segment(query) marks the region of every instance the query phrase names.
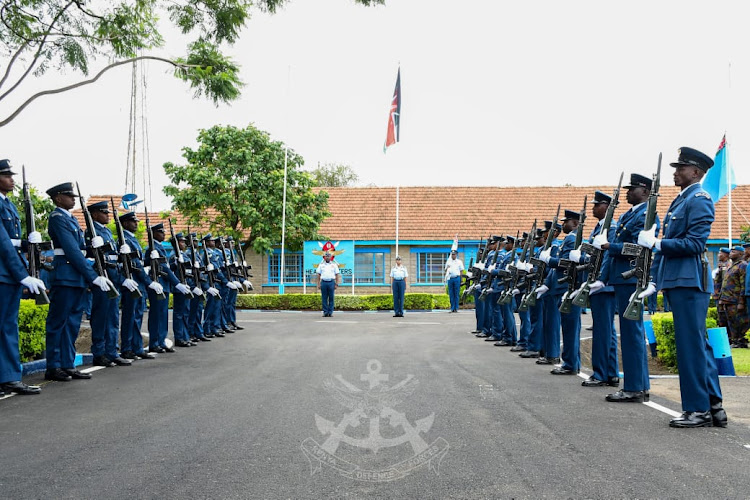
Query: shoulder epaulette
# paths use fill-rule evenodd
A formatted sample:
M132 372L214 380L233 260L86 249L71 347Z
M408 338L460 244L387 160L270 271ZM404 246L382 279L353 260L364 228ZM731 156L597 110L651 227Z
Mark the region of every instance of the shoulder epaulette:
M61 214L58 212L54 212L50 214L50 217L60 216Z
M706 198L710 200L711 198L711 197L707 192L703 191L700 191L695 194L695 197L702 197Z

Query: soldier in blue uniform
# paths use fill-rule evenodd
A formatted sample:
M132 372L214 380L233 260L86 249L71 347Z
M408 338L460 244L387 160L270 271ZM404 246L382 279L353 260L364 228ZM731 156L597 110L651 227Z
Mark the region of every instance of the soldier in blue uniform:
M510 349L511 352L515 352L522 353L528 350L529 338L531 331L531 322L530 313L528 309L517 312L520 322L520 330L518 333L518 338L517 345ZM526 270L526 263L519 262L519 256L526 241L530 236L525 231L522 235L522 240L519 244L516 253L514 265L520 269L522 266L524 271ZM513 292L513 298L511 302L512 311L517 311L521 304L522 296L520 288L516 288ZM533 252L533 246L529 249Z
M39 394L42 390L37 386L27 385L21 381L22 372L20 360L18 318L23 287L36 294L45 289L44 283L39 279L29 276L24 258L21 252L24 245L21 235L21 223L18 210L8 197L15 187L12 168L9 160L4 159L0 161L0 398L5 394L15 393L25 395ZM27 241L34 243L41 243L41 235L37 232L27 235Z
M602 267L601 280L590 285L592 293L606 285L614 285L616 306L620 314L620 332L624 378L623 389L606 396L606 400L612 402L641 402L648 401L650 387L647 360L647 350L645 342L645 332L642 316L636 321L627 319L622 316L636 287L637 278L623 279L622 273L631 270L631 257L622 254L623 243L636 243L640 232L644 229L646 205L652 185L650 178L637 174L631 174L630 185L626 186L628 203L633 206L619 218L614 237L601 233L594 238L593 245L597 248L607 250L607 256Z
M120 310L120 297L110 298L107 293L96 287L91 290L92 296L92 303L90 321L92 341L91 350L94 365L107 367L122 366L129 366L133 361L122 358L118 355L118 341ZM105 257L106 273L111 282L117 287L122 286L124 279L118 269L118 254L112 233L106 225L109 221L109 204L106 200L88 205L88 209L94 222L96 233L102 239L107 250Z
M219 317L220 318L219 325L220 329L226 334L232 333L235 331L229 328L230 318L231 318L230 305L236 298L238 286L231 274L232 271L228 254L227 245L223 237L217 237L215 240L217 253L220 265L219 269L225 278L225 280L222 284L220 291L222 298Z
M670 165L675 168L674 184L682 189L669 207L663 223L664 231L661 239L657 239L658 229L655 225L639 235L638 244L656 250L651 274L656 279L642 295L655 293L657 289L662 290L671 303L680 306L673 309L676 350L679 373L683 415L670 421L670 427L688 428L710 426L726 427L727 417L722 405L722 397L717 370L712 349L707 340L705 323L711 290L707 263L702 258L714 218L714 204L709 194L702 189L700 182L705 174L713 165L713 160L701 152L684 146L678 152L678 160Z
M542 342L544 353L536 360L536 364L549 365L560 362L560 325L559 302L567 288L556 283L556 277L553 284L551 276L557 274L554 268L559 261L560 253L560 243L556 240L563 227L558 222L554 227L554 240L548 249L540 252L539 259L548 264L552 262L553 266L547 265L544 278L537 290L537 302L542 302Z
M189 309L189 297L182 293L178 293L173 295L173 311L172 320L174 341L177 347L190 347L195 345L190 339L188 323ZM187 249L186 241L184 233L180 232L175 235L175 239L170 242L173 248L179 247L180 253L179 260L175 251L170 258L170 267L176 276L180 275L179 267L184 270L187 288L193 288L190 284L188 271L191 271L189 263L184 254Z
M244 286L248 286L248 283L243 283L244 278L241 274L240 266L244 260L244 256L239 259L237 253L233 247L232 242L234 241L232 235L226 237L225 246L226 252L229 256L231 260L230 276L235 287L231 292L227 310L227 325L230 330L243 330L244 328L237 324L236 317L236 305L238 294L242 291Z
M149 291L149 316L148 320L149 342L149 352L164 353L175 353L174 348L166 346L166 340L168 333L168 325L169 295L174 287L180 294L187 295L190 290L185 284L181 283L169 267L167 263L167 254L162 244L165 238L165 232L163 223L159 223L150 227L153 234L153 248L149 248L146 253L145 266L159 266L159 282L167 299L157 300L157 295L153 290Z
M47 367L45 375L46 380L69 381L73 378L78 379L89 379L92 375L75 370L75 342L78 336L84 307L84 297L87 286L92 285L105 292L115 285L106 277L98 275L84 256L87 248L83 232L77 220L70 211L75 205L75 196L72 183L67 182L46 190L56 207L49 217L48 230L55 249L54 266L55 270L50 297L50 304L46 324L46 359ZM98 236L90 241L91 248L98 248L104 245L102 238Z
M132 360L137 359L156 359L153 355L144 350L141 333L141 329L144 311L144 299L148 290L152 290L156 293L162 293L162 286L157 282L152 281L144 269L142 248L135 235L138 227L138 220L135 212L128 212L119 217L124 230L125 241L119 248L120 253L131 255L131 262L133 270L132 277L142 294L142 298L135 298L130 294L123 294L121 301L122 305L121 322L121 350L123 358ZM124 285L130 289L134 285L126 281Z
M488 250L486 255L485 264L486 268L482 273L478 281L478 285L475 290L475 306L478 310L479 320L479 329L482 331L475 337L496 341L500 338L495 336L492 329L493 323L492 319L493 317L492 304L487 293L485 293L484 300L480 299L481 296L487 288L491 286L490 269L494 260L495 253L498 252L500 237L493 234L489 239Z
M190 238L190 244L185 253L185 259L193 264L193 268L189 274L188 281L192 287L193 297L189 302L188 327L191 342L196 343L199 341L210 342L211 340L204 335L203 324L204 301L206 300L206 293L209 287L206 279L203 275L206 265L199 249L199 242L196 233L191 233L186 237ZM195 255L193 255L193 247L195 247ZM200 281L196 278L200 275Z
M512 300L504 304L498 304L499 313L497 317L502 324L502 328L497 328L501 333L500 340L493 345L498 346L515 346L517 342L517 332L514 311L514 301ZM508 266L513 263L516 256L515 247L515 237L510 235L506 235L505 240L505 246L503 250L502 259L499 259L495 270L502 269L507 270ZM496 304L500 295L507 287L498 280L496 287L499 296L494 301Z
M206 272L212 273L214 280L214 286L207 289L207 301L205 307L203 324L204 336L208 338L221 337L225 336L220 329L221 300L220 289L221 285L224 280L219 268L220 262L215 247L215 240L210 233L203 237L204 251L204 260L206 263Z
M562 232L566 234L556 256L550 251L540 256L549 266L551 270L545 282L548 289L545 295L545 336L547 349L557 348L559 353L560 333L561 328L563 337L562 365L551 370L552 375L566 375L577 374L580 369L579 340L580 328L580 307L571 306L571 313L561 314L559 310L563 297L568 291L568 284L558 282L564 276L558 267L561 259L570 259L570 252L574 249L577 229L581 217L578 212L566 209L562 221Z
M531 330L529 336L527 350L523 352L519 353L519 357L530 359L537 359L544 356L544 338L543 329L544 323L543 304L541 300L537 300L534 305L528 308L531 323L530 326ZM538 258L544 245L548 232L552 226L552 221L545 221L545 228L538 228L535 237L534 247L532 250L534 258ZM531 284L528 280L524 283L526 288ZM543 281L544 277L541 277L539 281ZM528 292L528 288L524 291Z
M619 386L619 367L617 355L617 333L614 327L615 298L613 285L601 287L589 295L593 326L592 345L592 375L581 383L583 387ZM602 223L612 199L609 195L600 191L595 191L592 209L592 215L597 218L598 222L590 234L589 243L593 242L594 238L602 232ZM614 238L614 231L610 231L610 237Z

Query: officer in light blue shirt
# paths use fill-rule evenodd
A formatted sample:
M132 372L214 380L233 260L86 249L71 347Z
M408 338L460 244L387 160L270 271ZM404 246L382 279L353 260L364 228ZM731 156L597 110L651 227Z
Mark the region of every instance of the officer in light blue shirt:
M396 262L395 266L391 269L390 274L394 306L394 317L404 317L404 301L406 285L406 279L408 276L408 272L405 266L402 265L402 260L400 256L396 256L395 262Z
M334 309L334 300L335 290L338 286L340 277L340 271L338 266L332 259L332 254L326 250L324 257L324 261L319 264L316 272L318 275L318 289L321 290L323 317L331 317Z

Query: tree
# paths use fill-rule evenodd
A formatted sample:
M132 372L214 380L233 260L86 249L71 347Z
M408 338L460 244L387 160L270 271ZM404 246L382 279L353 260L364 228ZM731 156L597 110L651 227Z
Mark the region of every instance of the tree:
M281 242L282 206L284 175L285 147L283 143L272 141L267 133L257 129L252 124L244 129L228 126L217 126L198 132L198 149L182 148L186 165L176 165L170 162L164 164L164 169L172 183L164 188L164 192L173 198L172 207L188 218L191 224L209 225L211 231L246 239L256 252L265 253ZM292 250L300 249L304 241L318 238L317 230L321 221L330 214L327 209L328 193L312 191L314 184L310 174L301 170L303 158L289 149L287 163L286 246Z
M109 2L87 2L83 0L5 0L0 8L0 57L10 58L0 78L0 102L16 91L30 74L39 77L51 68L62 70L68 68L88 76L90 63L99 56L109 62L94 77L60 88L43 90L30 96L16 110L3 110L0 127L7 125L32 102L41 96L61 93L96 81L106 72L118 66L143 59L159 61L174 67L174 76L189 83L196 97L205 95L216 103L232 101L239 96L242 83L239 77L239 67L221 52L221 45L235 43L254 7L273 13L288 0L116 0ZM165 44L157 22L164 16L184 35L193 35L184 57L168 58L147 53ZM384 4L384 0L353 0L364 5Z
M55 207L50 198L44 194L40 194L38 190L33 186L29 185L30 195L34 211L35 227L47 240L47 224L49 216ZM26 238L26 217L23 202L23 197L22 186L19 184L13 192L9 194L9 199L17 206L21 220L22 232Z
M355 185L358 180L358 176L349 165L326 163L317 167L310 172L317 186L328 187L343 187Z

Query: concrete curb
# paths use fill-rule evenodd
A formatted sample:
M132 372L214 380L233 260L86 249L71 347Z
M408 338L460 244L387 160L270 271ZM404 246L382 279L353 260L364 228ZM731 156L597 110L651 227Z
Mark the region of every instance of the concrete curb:
M44 371L46 370L46 359L42 359L29 362L22 363L22 375L24 376ZM86 364L93 364L93 355L89 353L77 353L75 360L75 366L80 366Z

